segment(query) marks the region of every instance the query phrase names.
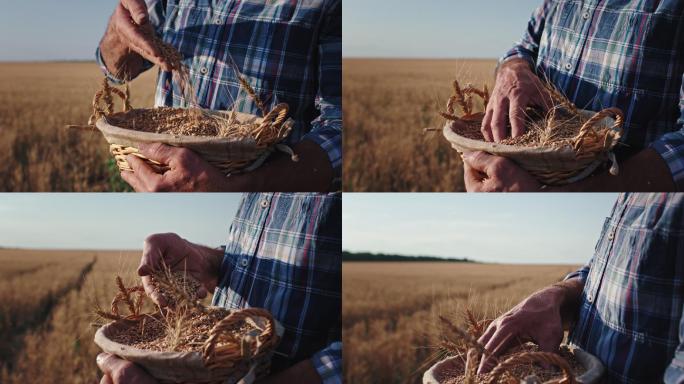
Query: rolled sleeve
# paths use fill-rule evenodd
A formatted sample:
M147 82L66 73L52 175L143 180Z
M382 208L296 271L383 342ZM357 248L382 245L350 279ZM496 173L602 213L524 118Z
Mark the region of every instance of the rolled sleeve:
M317 143L327 154L333 170L332 190L338 190L341 186L342 152L342 109L341 96L342 74L342 2L338 0L333 2L326 13L326 21L322 30L319 42L319 87L315 105L321 114L312 123L312 129L304 138Z
M342 384L342 342L334 342L324 349L316 353L311 359L315 368L322 380L323 384Z
M586 283L587 278L592 264L593 259L586 264L581 268L567 275L564 279L565 280L569 280L578 278L583 282L581 283Z
M680 114L677 124L680 130L666 134L650 145L651 148L658 152L665 161L669 168L676 186L677 191L684 191L684 75L682 78L682 86L680 90L680 102L679 104Z
M536 9L532 15L522 39L500 58L498 66L514 58L520 58L526 60L533 69L537 60L541 38L544 29L546 17L551 3L549 0L545 0L543 4Z

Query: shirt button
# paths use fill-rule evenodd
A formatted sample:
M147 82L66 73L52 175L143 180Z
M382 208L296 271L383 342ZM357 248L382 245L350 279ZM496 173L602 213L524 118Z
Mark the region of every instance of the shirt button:
M593 301L593 299L592 295L588 295L587 297L587 301L590 303L594 302Z
M214 23L218 25L222 24L222 22L221 18L218 17L214 19Z
M584 12L582 15L582 17L586 20L588 20L590 16L589 12Z
M565 67L567 71L568 70L571 70L572 68L572 64L570 63L566 63Z
M200 73L202 74L206 74L208 73L208 69L205 67L201 67L200 69Z
M266 200L262 200L260 204L261 207L263 208L267 208L269 206L269 202Z
M241 266L243 267L247 267L248 263L248 261L245 257L245 259L242 259L241 262Z

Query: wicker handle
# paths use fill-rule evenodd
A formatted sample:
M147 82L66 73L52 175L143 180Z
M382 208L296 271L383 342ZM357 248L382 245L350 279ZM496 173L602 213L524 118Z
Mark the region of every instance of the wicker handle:
M94 125L99 118L112 114L114 111L113 94L118 96L123 102L123 112L126 112L132 109L130 102L130 90L128 84L125 85L124 91L111 86L106 77L103 81L102 87L94 96L92 104L93 112L89 120L89 125Z
M574 375L570 366L566 360L556 353L542 352L525 352L513 356L500 363L493 369L487 382L488 384L492 384L505 372L522 363L536 363L541 362L557 366L563 371L564 377L556 383L561 384L575 384L576 382Z
M270 313L266 310L258 308L248 308L233 312L217 323L209 332L209 337L204 344L202 353L205 365L210 369L232 367L244 360L250 360L258 358L271 350L278 340L275 327L275 321ZM256 338L248 336L238 338L231 332L240 322L248 322L262 332ZM254 318L264 319L267 323L263 329L256 325Z

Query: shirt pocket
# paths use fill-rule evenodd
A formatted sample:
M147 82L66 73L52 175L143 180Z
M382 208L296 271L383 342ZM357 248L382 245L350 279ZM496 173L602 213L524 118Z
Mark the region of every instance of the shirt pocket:
M602 317L612 328L629 335L642 342L655 343L670 347L676 344L681 311L683 286L682 281L684 260L678 256L677 250L681 249L684 238L678 234L659 229L632 227L621 227L610 252L601 288L601 298L597 305Z

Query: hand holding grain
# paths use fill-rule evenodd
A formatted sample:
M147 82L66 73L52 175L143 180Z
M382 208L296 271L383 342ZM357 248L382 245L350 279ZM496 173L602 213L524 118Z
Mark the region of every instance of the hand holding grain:
M544 91L544 84L531 69L527 61L520 59L514 59L499 67L494 88L489 102L487 106L481 128L484 138L488 141L499 142L508 137L518 137L525 133L525 107L537 106L547 109L551 107L551 101ZM509 132L509 120L511 128Z
M146 238L144 245L142 258L137 274L142 277L142 281L146 292L152 300L161 306L166 306L166 301L153 284L151 280L151 275L167 267L172 271L183 271L198 281L202 284L197 293L199 298L205 298L208 292L213 293L218 281L218 275L223 252L194 244L173 233L155 234Z
M531 295L513 308L492 322L478 341L490 354L482 359L477 373L487 373L496 365L496 359L501 356L510 348L524 342L533 341L538 345L541 351L557 353L563 339L565 326L569 325L570 321L576 317L584 284L580 279L571 279L545 288Z
M106 33L100 43L100 51L109 70L116 75L125 79L131 79L141 72L143 68L143 58L159 66L166 71L170 71L171 67L164 58L159 46L152 40L153 28L149 21L147 6L144 0L121 0L110 18Z

